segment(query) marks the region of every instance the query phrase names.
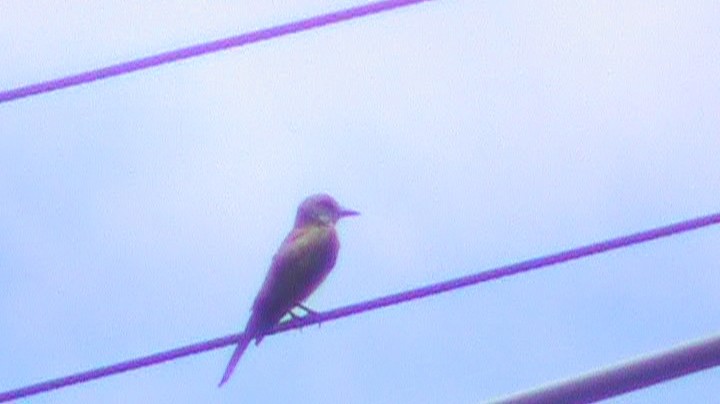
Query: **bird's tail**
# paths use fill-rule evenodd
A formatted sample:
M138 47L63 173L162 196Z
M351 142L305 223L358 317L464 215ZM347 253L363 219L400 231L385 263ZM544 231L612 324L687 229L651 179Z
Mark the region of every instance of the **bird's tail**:
M223 376L218 386L218 387L222 387L223 384L227 382L242 355L252 339L252 334L246 331L241 339L238 344L227 366Z

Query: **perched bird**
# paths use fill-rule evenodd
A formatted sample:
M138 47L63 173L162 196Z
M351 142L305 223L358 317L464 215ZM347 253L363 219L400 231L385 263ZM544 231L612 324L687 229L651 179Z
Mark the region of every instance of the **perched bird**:
M251 314L244 331L243 337L239 342L228 364L219 386L227 382L241 356L251 341L255 339L256 345L260 343L266 332L273 328L287 314L294 308L300 307L309 312L301 303L321 284L335 264L340 244L334 226L338 220L344 217L358 215L356 211L342 208L332 197L326 194L317 194L309 197L302 202L298 208L293 229L287 236L274 256L269 270L251 309Z

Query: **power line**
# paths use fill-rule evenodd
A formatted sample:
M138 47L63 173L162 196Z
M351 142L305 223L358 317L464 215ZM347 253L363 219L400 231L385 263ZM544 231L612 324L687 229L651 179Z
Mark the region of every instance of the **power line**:
M324 26L338 23L420 3L431 0L385 0L329 13L268 28L258 30L222 39L174 50L65 77L0 92L0 104L14 100L83 84L98 80L121 75L189 58L251 44Z
M557 264L590 256L713 225L720 224L720 213L716 213L604 241L509 265L383 297L284 322L280 324L266 335L270 335L310 325L329 321L449 291ZM239 333L158 353L79 373L0 393L0 402L13 400L128 371L235 344L244 334Z
M577 378L528 392L515 395L499 400L494 404L530 404L553 403L588 403L606 399L676 378L711 368L720 365L720 335L657 354L585 375Z

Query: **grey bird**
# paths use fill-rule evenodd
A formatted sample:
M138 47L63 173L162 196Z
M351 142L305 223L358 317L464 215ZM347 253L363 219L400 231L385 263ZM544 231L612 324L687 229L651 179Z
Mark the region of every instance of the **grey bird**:
M227 382L244 351L254 338L256 345L260 343L266 333L276 325L287 314L293 315L292 309L300 307L309 312L302 304L320 285L334 267L340 245L334 225L342 218L360 214L356 211L343 208L328 194L318 194L306 198L298 208L294 225L274 256L269 270L259 292L252 305L251 314L241 338L228 364L219 386Z

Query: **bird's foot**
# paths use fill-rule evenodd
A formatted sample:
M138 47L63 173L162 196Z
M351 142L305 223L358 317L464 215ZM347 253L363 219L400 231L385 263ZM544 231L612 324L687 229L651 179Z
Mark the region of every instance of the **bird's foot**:
M306 315L317 315L317 312L300 303L299 303L295 306L303 310L308 314Z
M307 313L305 317L309 319L313 318L313 317L318 315L318 312L315 311L302 304L299 303L295 306L303 310ZM322 323L318 321L318 327L320 327Z
M290 317L290 319L285 321L285 322L296 321L300 320L305 317L304 316L300 316L292 311L294 309L290 309L287 313ZM301 333L304 327L303 325L302 325L297 328Z

